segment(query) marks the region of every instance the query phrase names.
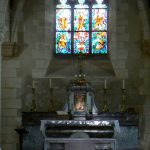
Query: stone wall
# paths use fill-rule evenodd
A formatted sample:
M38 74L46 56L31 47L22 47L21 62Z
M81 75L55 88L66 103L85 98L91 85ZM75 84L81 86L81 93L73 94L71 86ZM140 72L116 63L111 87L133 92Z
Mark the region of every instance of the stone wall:
M3 77L2 84L2 126L2 140L3 146L2 144L2 149L16 149L18 141L18 136L16 132L15 133L15 128L19 127L21 124L21 113L20 115L21 101L21 79L19 75L20 64L19 60L14 58L15 59L7 60L3 60L2 67L2 79Z
M2 63L1 68L1 92L2 92L1 97L1 105L2 103L1 110L1 121L2 119L1 126L2 129L1 136L2 149L17 149L19 140L18 141L18 136L16 132L15 133L15 128L17 128L21 123L21 115L19 111L20 111L21 105L21 91L20 93L21 85L21 79L19 74L20 62L19 58L6 58L2 57L1 59ZM3 38L3 42L5 41L9 42L10 38L9 37L9 15L8 7L4 7L8 5L4 3L3 4L2 6L6 9L4 14L5 14L4 25L3 23L5 29L7 29Z
M58 75L64 71L69 72L71 70L66 64L71 63L70 59L65 62L61 61L60 59L53 58L53 54L54 16L54 12L53 1L45 0L46 1L36 0L26 0L21 10L22 16L20 23L16 26L13 40L18 42L22 48L22 52L18 57L9 59L2 59L2 138L3 150L16 150L18 147L18 136L15 132L14 129L21 125L21 111L30 111L32 100L32 81L35 80L36 91L35 96L37 107L37 111L44 112L51 110L52 111L62 109L67 99L67 95L66 88L69 82L73 77L64 74L64 76ZM150 82L149 78L150 74L150 65L149 56L143 50L144 46L148 50L147 46L142 45L145 38L148 39L147 31L148 31L147 27L143 27L143 21L140 13L139 12L139 3L135 0L110 0L110 7L109 14L110 18L109 23L109 41L110 59L116 76L97 76L93 80L91 75L90 80L94 88L95 98L96 104L99 110L102 111L104 95L103 96L104 79L107 78L108 96L107 95L110 111L114 112L119 111L119 106L122 96L121 90L122 84L122 80L125 79L126 87L126 101L127 107L134 107L136 111L140 113L140 132L140 138L143 149L148 150L150 146L148 142L150 138L149 126L150 120L149 116L150 105L149 101L150 97ZM53 106L51 105L50 98L50 83L49 78L52 78L53 96ZM46 74L50 71L49 69L56 71L59 78L55 78L54 74ZM98 72L102 67L95 64ZM5 39L7 42L8 38L8 34L6 34ZM16 23L19 16L16 14ZM50 63L54 60L59 63ZM61 63L65 64L62 69Z

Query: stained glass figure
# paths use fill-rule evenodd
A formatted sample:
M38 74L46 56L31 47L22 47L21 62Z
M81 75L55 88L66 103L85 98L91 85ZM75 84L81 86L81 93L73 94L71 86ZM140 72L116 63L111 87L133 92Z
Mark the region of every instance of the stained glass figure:
M56 31L70 31L71 29L71 10L69 9L57 9L56 12Z
M59 54L70 54L71 52L71 34L67 32L56 32L56 53Z
M107 54L107 32L93 32L92 35L92 54Z
M75 9L74 12L74 30L77 31L85 31L89 30L89 11L86 9Z
M92 30L94 31L107 30L107 10L105 9L92 9Z
M89 52L89 33L87 32L75 32L74 37L74 53L77 54L81 52L84 54L88 54Z

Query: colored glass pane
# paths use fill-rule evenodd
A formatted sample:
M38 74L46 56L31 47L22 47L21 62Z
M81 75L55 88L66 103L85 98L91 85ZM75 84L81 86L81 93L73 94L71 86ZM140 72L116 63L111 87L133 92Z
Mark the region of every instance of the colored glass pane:
M85 2L85 0L78 0L79 4L83 5Z
M71 10L69 9L57 9L56 12L56 31L70 31L71 29Z
M62 54L70 54L71 52L71 34L67 32L56 32L56 53L59 54L59 53Z
M92 35L92 54L107 54L107 32L93 32Z
M105 0L96 0L97 4L93 5L93 8L107 8L107 5L102 3L104 2L103 1Z
M74 53L77 54L81 52L84 54L90 53L89 52L89 33L87 32L75 32L74 35Z
M107 30L107 9L92 9L92 30L94 31Z
M88 5L83 4L85 3L85 0L78 0L79 4L75 5L75 8L89 8Z
M56 8L71 8L70 5L68 5L66 4L67 0L60 0L60 3L62 4L57 5Z
M61 4L64 5L66 4L67 0L60 0Z
M89 29L89 13L88 9L75 9L74 12L74 30L77 31L88 31Z

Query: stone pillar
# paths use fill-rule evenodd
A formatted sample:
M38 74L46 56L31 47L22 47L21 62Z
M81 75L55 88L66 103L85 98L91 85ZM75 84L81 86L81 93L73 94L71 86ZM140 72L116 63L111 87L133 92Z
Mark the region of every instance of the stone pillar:
M0 25L0 145L1 145L1 59L2 61L1 52L2 44L4 37L6 29L4 26ZM1 146L0 146L0 147L1 147Z
M0 0L0 150L1 148L1 59L2 61L1 57L1 53L2 43L4 39L5 31L6 33L5 20L5 12L8 1L9 0L4 1L6 0Z

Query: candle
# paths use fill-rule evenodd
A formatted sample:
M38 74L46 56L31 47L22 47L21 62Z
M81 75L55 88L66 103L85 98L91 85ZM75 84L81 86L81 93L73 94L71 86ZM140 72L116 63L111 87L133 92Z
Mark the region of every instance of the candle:
M33 80L32 83L32 88L35 88L35 80Z
M105 80L104 83L104 87L106 90L107 86L107 80Z
M125 80L123 80L122 83L122 88L125 89Z
M50 89L52 86L52 79L50 78L49 80L50 84Z

